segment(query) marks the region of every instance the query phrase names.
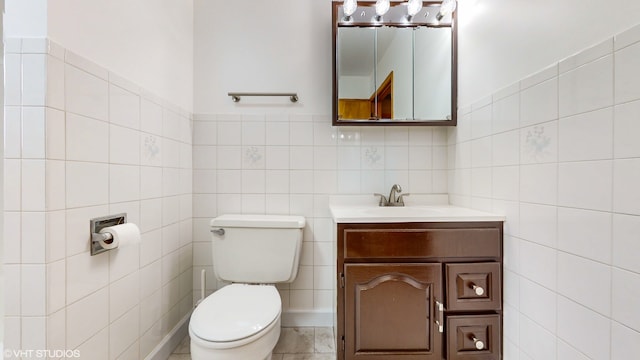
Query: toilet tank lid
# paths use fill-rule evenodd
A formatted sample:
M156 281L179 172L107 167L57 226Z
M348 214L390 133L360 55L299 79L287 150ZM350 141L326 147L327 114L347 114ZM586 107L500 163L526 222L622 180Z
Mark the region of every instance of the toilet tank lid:
M211 220L210 226L216 228L220 227L269 228L304 228L305 224L305 219L303 216L285 215L269 215L247 214L225 214Z

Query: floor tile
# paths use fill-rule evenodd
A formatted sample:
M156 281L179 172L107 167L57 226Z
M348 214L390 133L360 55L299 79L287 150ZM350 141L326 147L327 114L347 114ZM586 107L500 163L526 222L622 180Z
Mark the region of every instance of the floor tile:
M333 329L331 328L315 328L314 351L316 353L334 353L335 351Z
M283 360L335 360L336 358L334 354L330 354L326 353L328 354L284 354Z
M273 353L279 354L280 353L289 354L314 353L314 328L282 328L280 338L274 349Z
M301 327L303 328L282 328L280 338L274 349L271 360L336 360L333 330L331 327L321 328ZM167 360L191 360L190 353L190 339L187 335L174 350L174 351Z
M190 338L188 334L175 349L174 348L173 354L189 354L190 352Z
M191 360L191 358L190 354L171 354L169 358L166 360Z

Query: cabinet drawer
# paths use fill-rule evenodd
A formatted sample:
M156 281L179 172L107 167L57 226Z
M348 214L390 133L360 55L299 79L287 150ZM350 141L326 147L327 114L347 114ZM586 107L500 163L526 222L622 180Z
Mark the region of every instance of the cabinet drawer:
M351 228L341 227L343 239L342 250L345 259L372 259L377 260L382 258L397 259L417 259L466 258L470 259L475 258L494 260L500 259L501 253L501 234L498 228L430 229L401 229L367 228L363 227Z
M501 352L501 340L500 317L497 315L457 316L451 316L447 317L447 355L447 360L499 360Z
M497 310L501 310L501 279L500 264L496 262L491 262L487 263L446 264L446 286L447 310L452 311Z

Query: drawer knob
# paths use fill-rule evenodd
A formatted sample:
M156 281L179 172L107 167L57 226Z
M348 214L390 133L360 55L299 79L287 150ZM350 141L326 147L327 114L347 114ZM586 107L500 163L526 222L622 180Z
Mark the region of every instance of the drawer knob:
M473 335L472 339L477 350L483 350L485 346L483 341L482 341L478 339L474 336Z
M484 295L485 291L483 287L472 284L472 288L477 296L481 296Z

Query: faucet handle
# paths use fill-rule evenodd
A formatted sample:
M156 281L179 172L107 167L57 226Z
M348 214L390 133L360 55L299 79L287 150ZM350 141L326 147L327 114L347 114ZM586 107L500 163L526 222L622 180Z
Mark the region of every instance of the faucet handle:
M397 202L400 203L403 207L404 205L404 201L403 197L412 195L409 193L403 193L405 194L400 194L400 196L398 198Z
M379 206L385 206L387 202L387 201L386 197L382 194L376 193L372 194L375 196L379 196L380 197Z

